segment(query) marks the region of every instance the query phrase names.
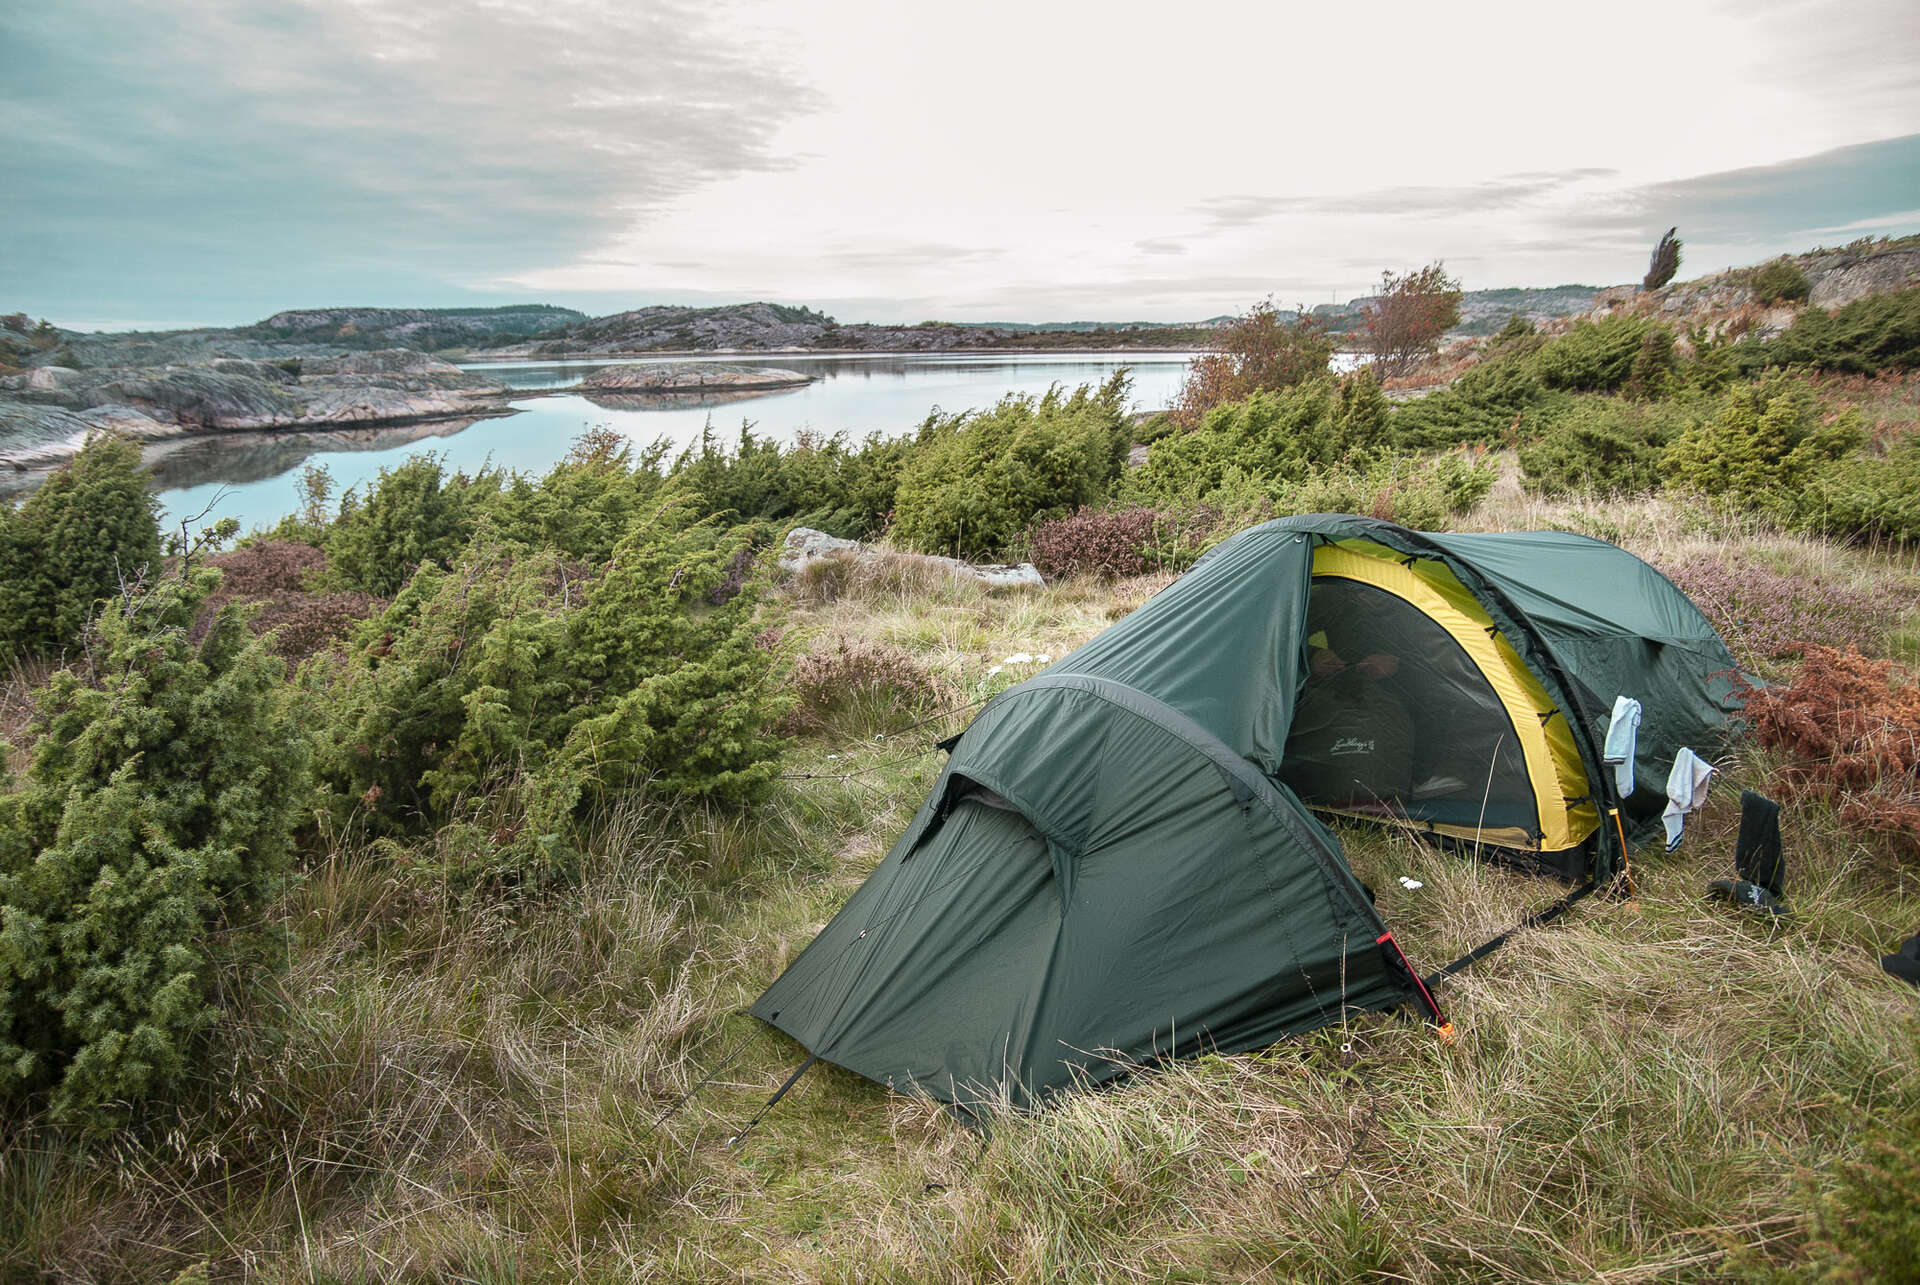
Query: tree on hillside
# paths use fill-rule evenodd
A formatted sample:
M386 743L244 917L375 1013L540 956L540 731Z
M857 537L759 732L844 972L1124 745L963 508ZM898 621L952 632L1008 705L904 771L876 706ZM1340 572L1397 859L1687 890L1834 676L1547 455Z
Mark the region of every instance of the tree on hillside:
M1333 350L1332 340L1304 308L1289 322L1268 298L1217 331L1208 351L1193 360L1170 414L1182 429L1196 428L1209 410L1217 406L1242 400L1255 391L1284 389L1326 372Z
M1437 352L1442 335L1459 321L1462 292L1460 282L1446 275L1443 263L1438 261L1421 269L1404 274L1383 271L1379 294L1364 310L1364 329L1360 346L1371 356L1375 374L1384 381L1405 374L1421 361Z
M1681 261L1682 242L1677 236L1677 227L1672 227L1657 242L1650 258L1649 268L1643 280L1642 289L1647 291L1656 290L1670 282L1676 274Z

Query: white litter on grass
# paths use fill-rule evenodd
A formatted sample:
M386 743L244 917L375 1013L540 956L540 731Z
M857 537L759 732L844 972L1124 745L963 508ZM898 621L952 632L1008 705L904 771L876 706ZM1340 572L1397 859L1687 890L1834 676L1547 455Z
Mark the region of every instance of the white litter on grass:
M990 666L986 672L988 676L993 676L1002 672L1004 666L998 665Z
M1398 877L1399 881L1405 889L1410 891L1421 889L1425 885L1420 881L1407 876L1403 875Z
M1018 652L1004 658L1003 664L1010 665L1023 665L1032 663L1034 658L1031 654L1024 652Z
M1052 663L1052 658L1050 654L1042 653L1036 655L1034 659L1035 663L1044 665Z

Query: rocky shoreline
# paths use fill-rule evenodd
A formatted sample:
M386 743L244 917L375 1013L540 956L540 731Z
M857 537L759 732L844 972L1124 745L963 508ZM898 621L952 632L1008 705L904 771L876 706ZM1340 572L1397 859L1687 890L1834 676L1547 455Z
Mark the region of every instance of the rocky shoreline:
M505 402L515 392L498 379L466 371L421 353L398 349L357 352L334 357L266 362L226 358L202 364L86 369L44 365L0 380L0 466L21 472L54 466L74 454L92 432L117 431L142 442L246 432L389 427L511 413Z

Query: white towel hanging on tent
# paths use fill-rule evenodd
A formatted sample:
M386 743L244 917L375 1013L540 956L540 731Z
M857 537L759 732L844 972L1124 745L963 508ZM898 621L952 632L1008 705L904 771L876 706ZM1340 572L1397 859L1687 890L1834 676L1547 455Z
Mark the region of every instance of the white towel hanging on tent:
M1666 849L1670 852L1677 848L1681 841L1686 816L1704 806L1709 782L1716 769L1684 746L1677 754L1667 782L1668 803L1662 815L1666 836Z
M1604 744L1603 762L1613 766L1618 797L1625 798L1633 793L1638 730L1642 719L1642 705L1636 700L1621 694L1616 698Z

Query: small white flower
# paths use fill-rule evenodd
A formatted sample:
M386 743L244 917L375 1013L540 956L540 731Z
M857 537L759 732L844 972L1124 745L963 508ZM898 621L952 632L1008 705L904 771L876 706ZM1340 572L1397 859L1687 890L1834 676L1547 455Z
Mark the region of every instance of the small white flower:
M1051 654L1042 653L1035 656L1035 663L1043 665L1050 664L1052 660Z
M1004 658L1004 664L1011 665L1023 665L1031 663L1034 658L1027 652L1018 652Z
M1002 665L993 665L986 672L989 677L996 675L1002 672Z

